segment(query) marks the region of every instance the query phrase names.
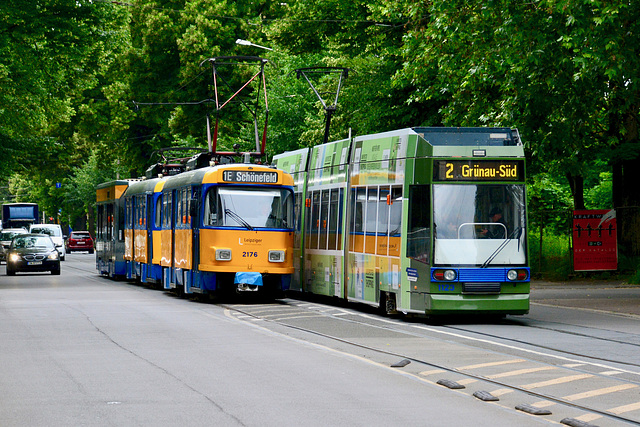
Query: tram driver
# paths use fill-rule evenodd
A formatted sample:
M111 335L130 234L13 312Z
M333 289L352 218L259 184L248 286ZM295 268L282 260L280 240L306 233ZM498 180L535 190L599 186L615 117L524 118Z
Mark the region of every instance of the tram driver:
M480 232L481 236L492 239L506 238L507 232L506 224L503 218L502 210L498 207L494 207L489 213L489 220L491 224L484 228Z

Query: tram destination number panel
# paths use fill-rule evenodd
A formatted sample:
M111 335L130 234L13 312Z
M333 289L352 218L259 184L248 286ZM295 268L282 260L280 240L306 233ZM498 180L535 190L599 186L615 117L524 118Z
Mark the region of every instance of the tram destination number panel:
M524 160L440 160L434 161L433 180L441 182L460 181L505 181L516 182L524 180Z

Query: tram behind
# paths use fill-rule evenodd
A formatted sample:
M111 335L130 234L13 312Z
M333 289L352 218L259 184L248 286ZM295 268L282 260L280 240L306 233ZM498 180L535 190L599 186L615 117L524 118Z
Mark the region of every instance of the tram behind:
M100 274L119 275L145 282L161 284L164 289L174 289L181 293L208 293L230 291L258 291L274 296L281 296L289 287L293 270L293 182L291 176L278 170L256 164L229 164L197 169L166 177L149 179L138 182L119 181L98 185L98 221L105 231L98 234L97 266Z
M275 156L278 167L292 174L295 180L297 233L294 264L301 272L291 289L367 303L389 312L420 313L430 315L464 313L525 314L529 311L530 276L526 235L525 168L523 147L517 130L506 128L412 128L343 140Z

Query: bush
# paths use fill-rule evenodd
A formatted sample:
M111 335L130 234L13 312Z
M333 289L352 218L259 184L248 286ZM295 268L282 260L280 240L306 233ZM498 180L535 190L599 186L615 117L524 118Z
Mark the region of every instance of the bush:
M562 236L551 234L543 234L542 243L542 251L541 253L540 231L529 231L528 237L529 241L530 264L533 278L552 280L567 280L573 272L569 235Z

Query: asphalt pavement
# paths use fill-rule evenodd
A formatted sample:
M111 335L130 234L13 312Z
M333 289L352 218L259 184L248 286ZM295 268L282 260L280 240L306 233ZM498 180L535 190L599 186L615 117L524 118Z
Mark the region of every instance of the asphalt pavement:
M640 317L640 285L633 285L621 280L604 281L600 280L578 280L554 282L535 280L531 282L531 302L541 304L562 307L578 308L601 311Z

